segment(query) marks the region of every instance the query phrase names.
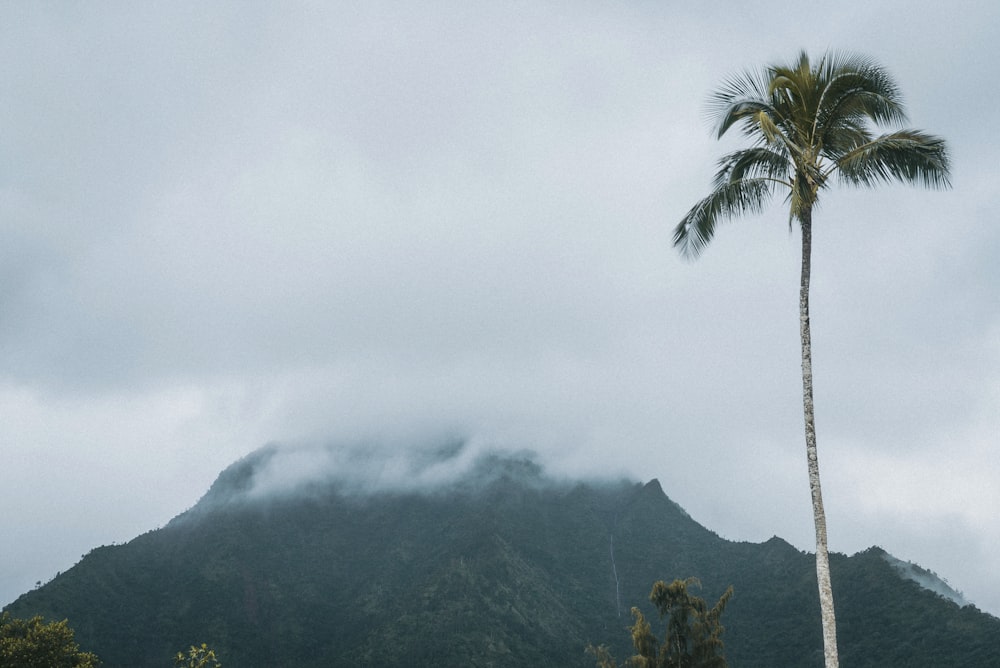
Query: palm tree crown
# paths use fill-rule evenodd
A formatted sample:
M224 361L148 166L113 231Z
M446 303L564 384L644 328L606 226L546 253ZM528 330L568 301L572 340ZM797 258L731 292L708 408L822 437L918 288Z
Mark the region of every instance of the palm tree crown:
M895 180L935 187L947 186L949 164L944 140L916 130L902 129L876 136L873 127L906 121L897 85L883 69L867 58L848 54L827 54L813 67L804 51L795 63L731 77L711 99L711 109L716 117L719 137L738 124L753 146L722 157L711 194L694 206L674 229L674 243L685 256L697 256L713 237L717 223L723 218L760 211L777 190L786 190L791 223L810 214L821 190L827 187L834 172L843 183L867 187Z

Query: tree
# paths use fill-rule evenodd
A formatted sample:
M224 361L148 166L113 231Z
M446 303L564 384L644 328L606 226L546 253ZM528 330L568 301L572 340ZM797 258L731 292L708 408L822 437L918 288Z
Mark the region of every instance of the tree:
M875 128L906 121L898 86L883 68L865 57L848 54L825 54L815 66L803 51L796 62L744 73L730 79L711 98L719 138L738 124L752 145L721 158L712 193L695 205L675 228L673 242L683 255L695 258L712 239L719 221L747 213L758 213L778 190L786 192L790 226L797 221L801 230L800 326L805 442L816 539L816 567L822 617L825 662L828 668L838 666L835 613L830 579L825 516L821 490L814 418L809 301L813 209L834 175L844 184L869 187L893 181L918 183L932 188L949 186L949 161L944 140L917 130L901 129L875 136Z
M15 618L5 611L0 617L0 668L96 668L100 662L94 653L80 651L79 645L75 642L73 629L68 626L67 620L46 624L40 615L27 620Z
M195 646L191 646L187 652L178 652L175 657L175 667L182 668L221 668L222 664L217 659L214 650L208 648L206 643L202 643L199 647Z
M650 624L638 608L633 607L631 612L635 620L630 630L635 653L624 666L636 668L726 668L727 664L723 654L721 615L734 591L730 586L717 603L710 610L704 600L690 593L689 586L701 584L695 577L684 580L674 580L669 586L660 580L654 584L650 597L661 617L667 617L667 626L662 644L654 635ZM618 668L606 646L588 646L587 651L595 656L598 668Z

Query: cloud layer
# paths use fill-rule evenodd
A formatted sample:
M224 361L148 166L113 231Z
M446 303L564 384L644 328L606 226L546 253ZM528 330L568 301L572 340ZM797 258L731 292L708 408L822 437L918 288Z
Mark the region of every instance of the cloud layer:
M947 137L954 153L954 190L941 193L890 187L877 192L831 191L816 216L813 307L817 416L833 550L852 552L874 544L940 573L981 607L1000 613L1000 584L991 565L1000 537L987 509L996 507L1000 342L996 161L979 129L995 102L981 82L1000 78L995 50L1000 10L986 2L916 11L901 2L807 10L800 20L823 27L803 44L800 21L771 20L765 40L755 28L759 15L786 16L779 7L566 5L478 7L445 3L403 9L390 2L270 8L239 3L78 9L40 4L2 9L0 55L17 66L0 73L7 101L0 109L0 400L1 484L14 504L0 528L16 547L1 554L0 600L8 600L97 544L128 539L189 508L223 467L266 442L318 440L419 443L429 434L454 433L537 453L548 468L563 474L653 477L699 521L729 538L757 541L779 534L806 550L812 545L801 431L797 327L798 242L781 207L726 227L698 263L680 261L669 245L672 225L706 190L726 143L712 140L702 113L710 89L735 70L833 46L870 53L899 78L915 125Z

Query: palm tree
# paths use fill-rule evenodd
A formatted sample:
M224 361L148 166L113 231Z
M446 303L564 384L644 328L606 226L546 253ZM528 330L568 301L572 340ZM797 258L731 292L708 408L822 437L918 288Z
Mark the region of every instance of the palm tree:
M799 307L806 453L816 538L816 567L821 607L826 668L838 666L836 628L814 423L809 304L811 261L812 215L819 196L835 174L843 184L872 187L890 181L914 182L930 187L949 187L949 162L944 140L914 129L900 129L876 136L875 127L900 123L906 119L897 86L884 69L864 56L828 53L814 66L804 51L793 64L772 66L731 78L711 97L711 110L718 123L718 138L738 124L752 146L722 157L711 194L696 204L674 229L674 244L686 257L696 257L712 239L719 221L742 214L760 212L775 192L784 191L789 208L789 224L800 223L802 246Z

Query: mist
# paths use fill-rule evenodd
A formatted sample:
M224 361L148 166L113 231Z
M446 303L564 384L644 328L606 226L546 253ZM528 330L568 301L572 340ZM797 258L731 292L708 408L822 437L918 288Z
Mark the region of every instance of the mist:
M442 436L402 444L383 441L272 443L250 453L224 470L195 508L241 505L265 506L270 503L335 494L342 497L363 498L385 495L414 494L430 495L456 492L473 493L489 488L492 483L505 477L531 487L555 487L586 482L595 486L613 481L608 475L571 478L545 471L536 451L508 448L482 439Z
M964 595L960 592L951 587L949 583L935 573L910 562L905 562L887 553L883 556L897 571L903 577L911 580L926 589L961 606L969 604Z

